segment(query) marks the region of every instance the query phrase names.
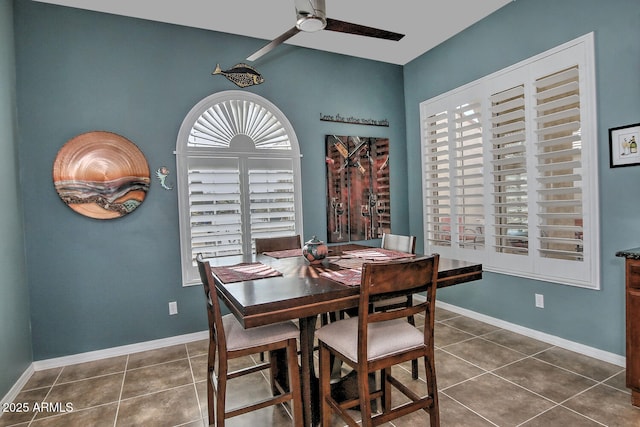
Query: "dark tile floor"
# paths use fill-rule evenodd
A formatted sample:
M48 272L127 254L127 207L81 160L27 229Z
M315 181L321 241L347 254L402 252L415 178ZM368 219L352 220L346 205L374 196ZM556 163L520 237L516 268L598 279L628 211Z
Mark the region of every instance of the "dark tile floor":
M583 426L640 426L640 409L631 406L629 390L624 387L624 369L498 328L439 308L435 333L437 375L442 426L546 426L578 427ZM50 426L206 426L206 342L200 341L187 344L38 372L34 374L15 401L29 406L26 412L4 413L0 418L0 427L17 425L37 427ZM287 426L292 424L284 407L272 408L229 420L228 426ZM229 401L231 405L269 393L270 389L264 377L259 373L251 378L238 380L230 389ZM403 417L388 425L401 426L425 425L428 415L420 412ZM406 376L406 383L417 391L424 390L424 381L412 381L407 365L398 368L398 374ZM60 413L67 403L73 408L72 412ZM251 358L240 363L254 363ZM48 407L41 402L52 402Z

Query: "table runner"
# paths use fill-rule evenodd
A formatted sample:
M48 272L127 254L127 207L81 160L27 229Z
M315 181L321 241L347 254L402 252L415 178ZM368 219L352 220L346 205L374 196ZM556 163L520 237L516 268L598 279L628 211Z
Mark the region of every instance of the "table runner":
M350 269L345 269L334 271L325 271L320 273L321 276L326 277L332 280L343 284L347 286L359 286L361 283L361 269L352 268Z
M386 249L382 248L369 248L365 249L346 251L344 253L345 255L377 261L388 261L398 259L415 257L415 254L412 254L399 251Z
M275 251L269 251L262 253L265 255L275 258L286 258L291 257L302 256L302 251L301 247L296 249L291 249Z
M224 283L228 283L252 280L264 278L282 276L282 273L276 270L271 267L260 262L253 263L242 263L231 266L211 267L212 272Z

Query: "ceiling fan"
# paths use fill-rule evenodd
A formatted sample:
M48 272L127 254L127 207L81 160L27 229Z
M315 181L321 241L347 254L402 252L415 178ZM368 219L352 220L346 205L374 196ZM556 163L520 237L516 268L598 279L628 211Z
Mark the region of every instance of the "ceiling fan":
M405 36L401 34L379 29L328 18L326 16L325 0L294 0L297 14L297 18L296 25L247 58L250 61L255 61L301 31L308 32L314 32L322 30L327 30L358 35L396 41L398 41Z

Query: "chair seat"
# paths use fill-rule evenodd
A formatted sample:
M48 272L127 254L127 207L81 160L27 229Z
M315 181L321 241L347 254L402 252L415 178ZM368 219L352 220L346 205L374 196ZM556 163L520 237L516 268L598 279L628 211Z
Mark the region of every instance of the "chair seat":
M403 319L396 319L387 321L370 324L368 330L368 349L369 361L374 360L422 346L424 345L424 333L413 326ZM357 352L358 348L358 317L354 317L332 323L317 330L316 337L354 362L358 362Z
M247 329L242 326L232 314L226 314L222 319L224 329L227 341L227 347L228 351L240 350L264 345L288 339L295 339L299 337L299 329L291 322L285 322Z

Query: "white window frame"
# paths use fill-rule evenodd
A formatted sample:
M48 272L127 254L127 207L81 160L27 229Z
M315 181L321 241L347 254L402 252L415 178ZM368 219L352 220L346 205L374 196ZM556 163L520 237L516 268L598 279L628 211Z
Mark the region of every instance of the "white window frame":
M212 169L234 165L239 180L237 184L239 195L235 196L241 207L235 215L241 217L240 232L242 236L241 243L227 251L209 252L208 256L241 255L249 255L255 250L253 233L263 237L303 234L301 177L299 144L293 127L281 110L261 96L248 92L232 90L213 94L203 99L191 109L185 118L178 133L175 152L179 216L180 246L183 286L199 285L200 280L192 247L192 208L190 197L195 189L190 188L189 172L193 167L207 169L210 164ZM252 192L251 173L256 171L256 167L261 170L282 169L281 164L287 164L287 176L292 176L287 186L293 186L293 220L295 229L275 230L268 227L258 230L252 218L252 209L255 216L257 208L264 217L265 204L269 204L268 194L279 194L278 183L261 185L259 194ZM199 122L203 117L207 118L212 134L200 139ZM265 134L269 135L266 142L262 139ZM213 107L217 114L210 115Z
M443 256L483 263L483 270L545 281L600 290L598 168L597 158L598 152L594 47L594 33L590 33L509 67L424 102L420 103L422 149L424 252L439 253ZM581 202L582 226L580 237L582 254L573 260L551 258L543 255L542 243L545 239L542 223L542 201L537 199L541 189L537 148L535 80L575 66L579 69L579 99L581 180L579 184L582 196ZM433 153L435 123L433 117L446 111L450 118L455 107L480 100L481 110L484 175L484 222L478 244L465 244L457 229L463 227L450 227L449 242L437 242L434 236L434 213L433 168L444 168L441 162L435 167ZM528 250L525 255L500 252L496 247L496 223L494 200L492 133L490 96L524 83L527 198ZM451 195L450 199L434 203L451 204L450 223L467 225L468 219L457 217L455 204L454 183L457 159L451 158L449 162ZM448 125L449 153L454 153L456 138L451 136L453 125Z

